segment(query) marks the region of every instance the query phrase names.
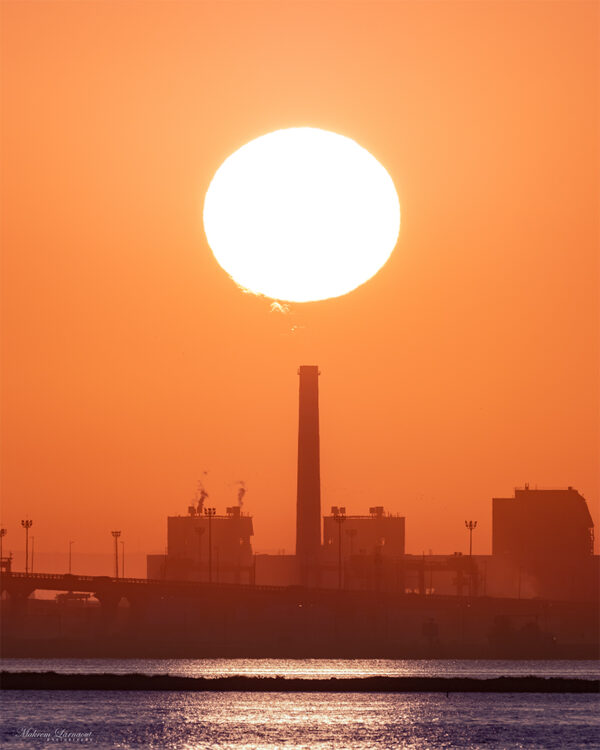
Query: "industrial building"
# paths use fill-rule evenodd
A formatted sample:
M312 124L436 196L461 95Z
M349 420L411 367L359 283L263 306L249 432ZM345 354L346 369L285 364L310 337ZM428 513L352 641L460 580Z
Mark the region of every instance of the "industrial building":
M492 554L497 555L510 555L524 560L529 558L562 557L582 558L593 554L593 522L584 497L572 487L565 489L532 489L527 485L522 489L515 489L515 498L493 498L492 503L493 520L492 541Z
M346 515L345 508L332 507L331 515L323 517L323 556L325 560L338 555L340 551L343 559L357 555L380 555L397 557L405 554L405 518L399 515L385 514L383 505L369 508L369 515Z
M239 506L227 507L225 515L217 515L215 507L203 509L201 503L198 508L190 505L187 516L170 516L167 520L167 553L163 555L147 555L147 577L156 580L190 580L220 583L254 583L254 562L251 543L253 532L252 517L243 513Z
M583 601L597 598L599 558L593 555L593 523L584 497L571 487L565 490L516 489L514 498L493 498L492 555L407 555L405 551L406 531L405 516L386 514L382 505L373 505L365 515L349 515L344 507L332 506L330 516L321 514L318 366L308 365L299 367L299 405L296 516L296 549L294 555L252 553L253 518L242 513L240 505L228 508L225 515L216 515L216 508L204 508L206 493L202 491L197 506L189 506L187 515L168 517L168 553L148 556L147 573L151 579L188 580L285 586L395 592L400 594L478 596L563 599Z
M331 586L336 580L339 587L363 589L372 587L368 580L374 576L368 571L379 572L383 565L398 567L405 554L405 518L399 515L385 514L383 506L370 507L368 515L347 515L344 507L333 506L330 515L323 518L323 544L321 554L321 582ZM397 575L395 581L403 588L403 582Z
M526 485L521 489L516 489L514 498L493 498L492 503L493 526L492 531L492 555L498 576L502 570L506 581L503 590L519 597L526 595L547 598L585 599L594 596L594 589L597 585L597 561L593 555L594 534L593 522L584 497L572 487L565 489L533 489Z

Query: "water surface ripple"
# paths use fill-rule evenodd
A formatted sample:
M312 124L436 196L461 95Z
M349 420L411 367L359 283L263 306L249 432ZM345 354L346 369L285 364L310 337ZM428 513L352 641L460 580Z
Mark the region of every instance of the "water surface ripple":
M233 675L244 675L262 677L281 676L296 678L321 679L377 676L404 677L412 676L489 678L507 676L530 676L600 679L600 662L591 660L444 660L326 659L127 659L97 658L93 659L77 658L45 659L7 658L0 661L1 669L12 672L33 671L39 672L50 671L75 674L109 673L114 674L136 673L149 675L162 674L190 677L225 677Z
M118 748L256 750L302 749L327 750L375 750L443 748L529 748L552 749L599 748L600 729L600 699L595 695L492 694L411 694L219 693L79 692L7 691L2 694L3 723L0 738L1 746L17 749L88 745L99 750ZM88 742L60 740L65 732L88 734Z

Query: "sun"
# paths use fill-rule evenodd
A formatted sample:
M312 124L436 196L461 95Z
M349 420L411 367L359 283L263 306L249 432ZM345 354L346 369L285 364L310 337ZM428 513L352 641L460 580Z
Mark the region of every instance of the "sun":
M203 217L207 240L219 264L243 289L278 300L306 302L341 296L355 289L373 276L387 261L397 243L400 225L400 204L394 184L386 169L367 151L350 138L320 129L304 127L275 131L251 141L229 156L215 173L205 197Z

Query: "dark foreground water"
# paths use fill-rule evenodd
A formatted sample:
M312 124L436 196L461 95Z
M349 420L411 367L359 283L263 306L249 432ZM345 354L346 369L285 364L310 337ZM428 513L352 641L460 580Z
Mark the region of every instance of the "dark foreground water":
M256 750L303 749L370 750L456 748L558 748L600 748L600 699L598 695L557 694L409 694L225 693L61 691L4 691L0 694L1 706L0 747L19 748L73 747L124 748ZM52 671L68 673L116 673L167 674L191 677L220 677L234 675L328 678L366 677L375 675L491 678L528 675L596 679L600 678L600 663L592 661L361 660L191 659L2 659L1 668L10 671Z
M2 695L2 725L0 747L29 748L61 747L191 749L217 748L226 750L332 749L374 750L448 748L534 748L563 750L600 747L600 697L593 695L492 694L396 694L216 693L82 692L5 691Z

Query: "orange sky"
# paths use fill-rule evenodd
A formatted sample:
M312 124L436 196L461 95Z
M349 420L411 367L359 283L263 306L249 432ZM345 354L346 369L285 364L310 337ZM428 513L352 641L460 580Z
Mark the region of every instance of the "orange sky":
M246 509L255 516L256 550L294 549L298 364L320 365L323 508L340 504L357 513L376 503L407 516L407 552L467 550L466 518L478 519L474 552L491 550L491 496L511 495L514 486L577 487L599 523L598 178L598 4L594 2L320 2L2 2L2 346L2 525L21 569L25 513L33 518L38 569L64 567L69 539L75 539L81 569L84 551L100 561L89 572L110 573L111 529L120 528L132 559L128 574L145 574L142 553L164 549L167 514L184 513L203 470L211 502L219 511L235 502L235 481L246 480ZM216 263L203 237L202 198L216 169L231 152L263 133L300 124L329 129L355 139L384 165L395 181L403 210L399 245L383 271L358 290L340 299L293 306L289 316L270 312L268 300L241 293Z

